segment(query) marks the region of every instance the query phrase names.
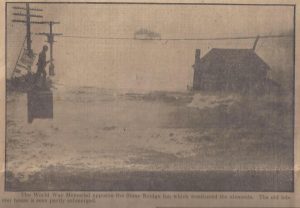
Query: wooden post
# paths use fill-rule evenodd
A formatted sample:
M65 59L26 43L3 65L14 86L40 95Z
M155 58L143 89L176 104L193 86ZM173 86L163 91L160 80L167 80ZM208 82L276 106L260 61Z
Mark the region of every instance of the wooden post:
M45 35L47 37L47 41L45 42L48 42L50 46L50 59L49 74L50 76L54 76L55 75L54 71L53 56L53 45L55 41L54 42L54 37L59 35L63 35L60 33L53 33L53 25L55 24L59 24L59 22L49 21L51 22L44 22L44 24L49 24L49 33L35 33L38 35Z
M30 12L29 3L26 3L26 28L27 34L26 32L27 41L27 45L28 55L31 56L33 55L33 53L31 45L32 42L31 37L31 31L30 16Z
M35 57L34 56L34 55L31 44L32 43L31 36L31 24L40 24L40 22L32 22L30 17L41 18L44 16L33 14L31 14L30 10L39 11L43 11L42 9L32 8L31 9L29 3L24 4L26 5L24 9L24 7L12 7L15 9L19 11L24 11L25 9L25 13L19 12L13 13L13 15L18 16L25 17L25 20L15 19L17 20L11 20L14 22L21 23L25 23L26 27L26 33L27 47L26 45L27 51L27 55L31 58ZM31 70L31 66L28 66L28 71L30 74Z

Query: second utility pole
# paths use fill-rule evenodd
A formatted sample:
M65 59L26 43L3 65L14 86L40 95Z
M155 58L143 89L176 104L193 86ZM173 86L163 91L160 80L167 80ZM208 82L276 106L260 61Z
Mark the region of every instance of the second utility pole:
M59 24L59 22L50 21L48 22L44 22L45 24L49 24L49 33L35 33L38 35L43 35L47 36L47 41L45 42L48 42L50 46L50 59L49 74L50 76L54 76L55 75L54 71L53 56L53 45L55 41L54 40L54 36L62 35L62 33L53 33L53 25L55 24Z

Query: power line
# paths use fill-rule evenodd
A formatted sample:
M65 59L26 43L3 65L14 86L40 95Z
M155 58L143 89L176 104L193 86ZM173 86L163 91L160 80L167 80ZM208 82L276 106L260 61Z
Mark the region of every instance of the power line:
M70 35L63 35L59 37L72 38L87 39L105 39L103 40L107 39L120 40L131 40L135 38L117 37L104 37L90 36L86 36Z
M112 40L134 40L141 41L145 40L160 41L197 41L216 40L230 40L249 39L255 39L258 37L257 36L249 36L233 37L229 37L209 38L141 38L121 37L107 37L89 36L69 35L63 35L60 37L69 38L88 39L93 39ZM262 35L264 36L259 36L261 38L294 38L294 36L292 35Z

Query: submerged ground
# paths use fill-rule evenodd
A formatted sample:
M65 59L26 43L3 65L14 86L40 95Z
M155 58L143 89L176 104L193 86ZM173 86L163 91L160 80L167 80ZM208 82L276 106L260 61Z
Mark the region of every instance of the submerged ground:
M273 95L256 96L250 95L173 92L132 93L92 88L83 88L71 89L59 88L54 90L54 120L34 120L32 124L27 124L27 99L26 94L11 92L7 93L6 168L6 191L29 190L64 190L133 191L137 190L186 191L293 191L293 103L292 96L286 95L277 96Z

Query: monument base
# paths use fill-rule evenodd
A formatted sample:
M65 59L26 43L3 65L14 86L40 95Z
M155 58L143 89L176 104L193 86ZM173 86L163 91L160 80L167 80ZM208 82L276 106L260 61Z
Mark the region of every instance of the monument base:
M46 119L53 119L53 94L51 90L49 89L45 90L41 90L34 89L28 92L27 91L28 111L28 123L32 123L32 122L35 118Z

